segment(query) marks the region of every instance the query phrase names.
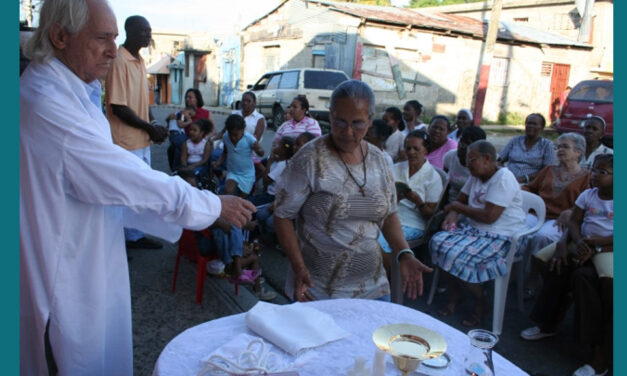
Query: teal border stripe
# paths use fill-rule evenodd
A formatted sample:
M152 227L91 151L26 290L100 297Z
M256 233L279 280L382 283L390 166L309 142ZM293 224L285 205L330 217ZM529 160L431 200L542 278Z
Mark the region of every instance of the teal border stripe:
M3 120L3 146L0 150L5 162L2 169L3 173L2 195L5 203L2 213L1 239L5 242L2 253L2 264L1 283L3 287L2 296L4 301L3 308L0 312L0 318L2 334L2 349L1 354L2 373L9 375L19 375L19 369L19 191L19 30L19 1L7 2L3 1L0 6L1 21L0 26L3 37L3 49L9 53L0 62L3 73L3 88L1 97Z
M622 231L622 224L627 226L626 197L615 193L627 192L627 176L620 172L623 168L621 161L627 163L626 152L623 148L622 142L627 141L627 131L623 125L626 119L626 114L624 106L627 98L627 85L621 68L627 61L627 53L621 48L619 43L614 43L614 65L615 69L614 76L615 81L614 98L614 142L615 160L614 187L615 197L614 218L615 240L614 255L615 259L614 314L614 375L627 375L627 359L622 357L624 349L621 341L622 335L627 335L627 300L623 294L622 288L627 288L627 275L620 271L627 266L627 256L625 252L627 244L627 238ZM624 1L614 1L614 41L620 40L627 35L622 23L622 16L627 16L627 6Z

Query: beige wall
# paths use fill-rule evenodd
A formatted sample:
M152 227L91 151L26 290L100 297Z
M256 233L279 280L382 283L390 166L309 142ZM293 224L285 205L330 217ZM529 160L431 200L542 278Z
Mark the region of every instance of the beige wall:
M501 15L501 20L515 22L538 29L561 35L576 41L579 35L580 16L575 5L575 1L536 1L537 5L514 7L504 5ZM600 75L594 72L602 71L606 73L613 72L613 2L598 0L594 3L592 25L592 38L586 41L594 47L591 54L588 58L589 66L589 75L585 78L594 78ZM423 10L451 13L482 19L489 19L491 11L487 10L481 10L483 3L472 3L468 4L429 8ZM519 1L515 3L530 4L530 1Z

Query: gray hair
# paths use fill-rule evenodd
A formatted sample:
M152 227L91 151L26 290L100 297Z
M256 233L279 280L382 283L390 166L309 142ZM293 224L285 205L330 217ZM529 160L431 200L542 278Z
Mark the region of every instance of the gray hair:
M478 153L483 156L487 155L491 158L493 162L496 162L497 158L496 150L494 146L489 142L485 140L479 140L474 142L467 147L467 153L474 150Z
M458 111L458 115L461 111L462 112L466 113L470 120L474 120L472 112L468 109L467 108L463 108Z
M335 104L338 99L346 98L355 99L362 99L368 101L368 114L371 118L375 113L375 97L371 88L364 82L356 80L346 80L339 85L333 92L330 98L330 111L332 114L335 109Z
M79 32L86 24L88 20L88 7L87 0L46 0L41 8L39 20L39 26L32 36L26 44L23 52L26 57L33 61L43 63L48 61L55 56L55 50L50 40L49 33L53 25L58 23L71 34Z
M572 142L575 150L581 151L581 154L579 158L578 162L580 162L585 158L586 146L586 142L585 138L581 135L573 132L564 133L559 136L557 140L558 143L564 140L568 140Z

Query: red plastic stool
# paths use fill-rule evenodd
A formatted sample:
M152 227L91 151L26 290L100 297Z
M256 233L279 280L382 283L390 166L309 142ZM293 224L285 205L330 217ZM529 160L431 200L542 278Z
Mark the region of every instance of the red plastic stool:
M194 231L184 230L179 241L172 286L172 291L175 291L180 259L182 255L185 255L193 261L195 260L197 264L196 300L196 304L201 304L203 295L204 283L207 273L206 268L207 264L210 260L217 259L217 255L213 254L209 256L203 256L199 253L196 239L194 235ZM200 232L207 238L212 238L211 232L208 230L204 230Z

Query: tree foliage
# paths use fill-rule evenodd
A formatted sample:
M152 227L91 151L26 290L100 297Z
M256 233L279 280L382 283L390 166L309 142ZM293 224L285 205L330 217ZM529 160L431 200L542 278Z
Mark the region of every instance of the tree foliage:
M411 8L430 7L448 5L468 3L484 1L485 0L411 0L409 6Z

